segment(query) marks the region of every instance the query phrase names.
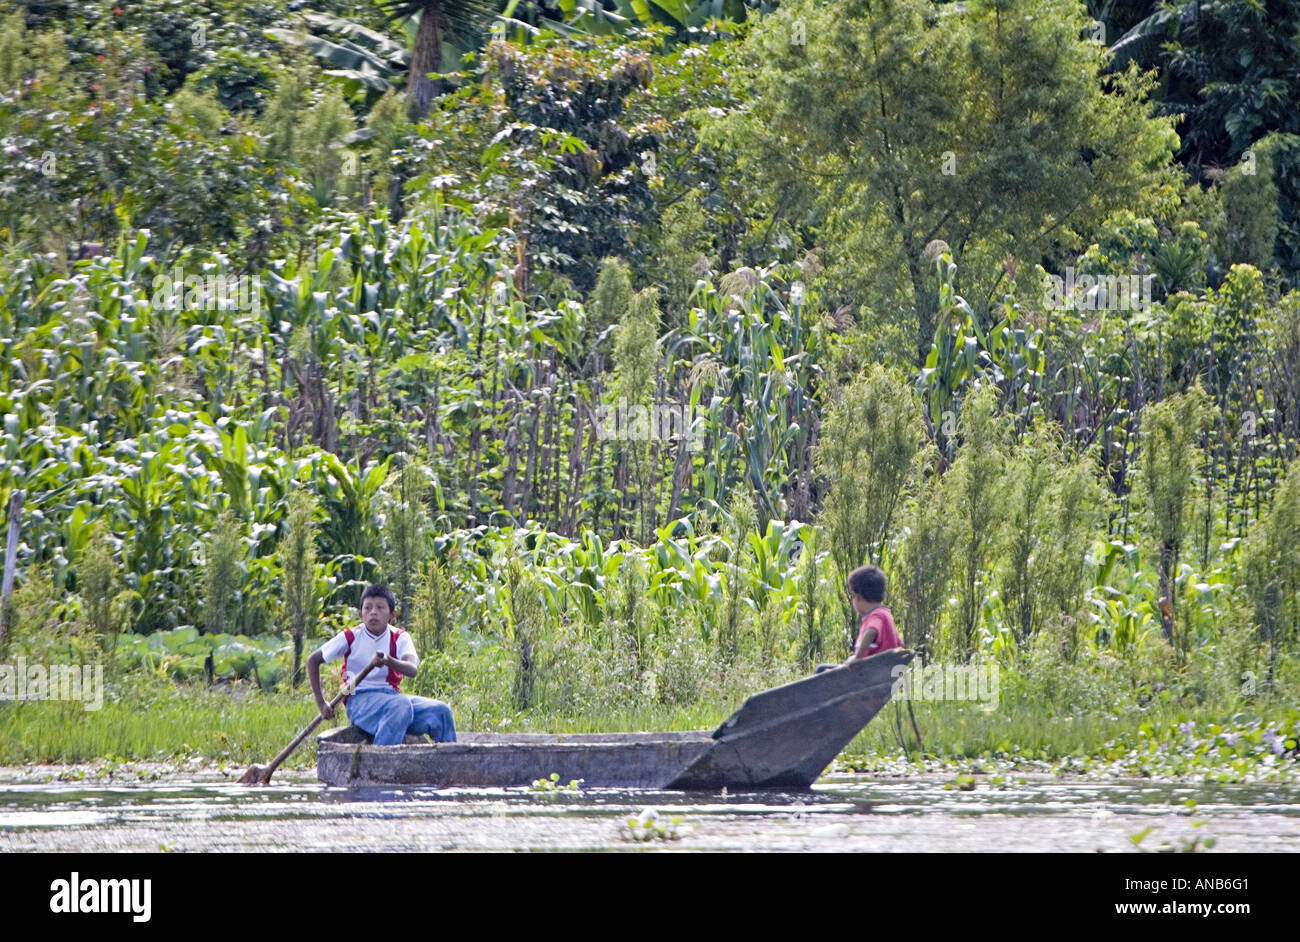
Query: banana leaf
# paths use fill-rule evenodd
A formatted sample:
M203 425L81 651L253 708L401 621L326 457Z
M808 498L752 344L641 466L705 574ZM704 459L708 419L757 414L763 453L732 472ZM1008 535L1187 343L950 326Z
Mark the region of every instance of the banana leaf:
M307 11L304 16L307 21L316 27L346 36L357 44L403 68L409 67L410 55L403 44L379 32L367 28L355 22L327 14Z

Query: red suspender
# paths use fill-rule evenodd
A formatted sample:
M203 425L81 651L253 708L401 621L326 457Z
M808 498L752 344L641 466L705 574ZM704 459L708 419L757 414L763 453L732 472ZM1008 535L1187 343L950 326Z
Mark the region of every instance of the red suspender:
M390 631L390 656L397 658L397 644L398 636L402 633L402 629L393 627ZM387 682L396 690L400 691L400 684L402 677L397 671L390 667L388 671Z
M344 634L346 642L346 649L342 660L341 673L341 680L345 685L347 681L347 663L350 656L351 649L355 636L352 629L345 629ZM346 696L343 701L345 705L350 698Z

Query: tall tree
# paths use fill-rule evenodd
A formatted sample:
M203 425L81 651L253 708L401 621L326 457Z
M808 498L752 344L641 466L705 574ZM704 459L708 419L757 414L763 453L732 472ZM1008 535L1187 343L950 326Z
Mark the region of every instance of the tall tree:
M849 0L841 5L794 0L756 26L747 40L754 77L753 101L718 120L717 134L730 140L746 166L760 166L783 193L786 218L812 228L843 296L865 297L877 311L916 312L915 335L918 361L923 361L932 340L937 303L933 267L924 262L927 244L941 238L963 262L961 291L980 310L989 305L1005 275L1006 254L1037 261L1077 247L1111 209L1138 206L1169 193L1159 185L1173 180L1168 157L1178 141L1168 119L1151 118L1144 98L1151 82L1133 71L1104 78L1106 49L1092 39L1082 6L1069 0L983 0L937 6L926 0Z
M1280 220L1275 249L1278 264L1293 282L1300 270L1300 110L1295 107L1300 88L1300 0L1257 0L1253 2L1203 2L1199 0L1173 0L1159 5L1123 35L1112 47L1114 69L1133 61L1160 75L1160 111L1179 116L1180 157L1193 179L1200 181L1227 166L1239 165L1248 177L1269 174L1277 185L1275 196Z
M486 33L499 11L492 0L379 0L378 6L393 20L399 21L411 16L418 16L418 24L411 57L407 90L408 112L412 120L420 120L427 115L438 87L428 74L441 72L443 64L443 43Z

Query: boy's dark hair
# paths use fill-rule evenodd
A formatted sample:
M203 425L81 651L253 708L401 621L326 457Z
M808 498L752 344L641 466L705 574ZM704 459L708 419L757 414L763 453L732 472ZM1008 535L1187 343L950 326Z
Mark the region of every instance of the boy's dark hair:
M858 567L850 573L847 580L847 586L850 591L856 593L869 602L883 603L885 595L886 579L884 572L877 566L873 565Z
M375 597L385 599L389 607L390 612L396 612L396 600L394 595L390 589L384 584L371 584L366 588L361 597L360 606L364 606L364 603L367 598Z

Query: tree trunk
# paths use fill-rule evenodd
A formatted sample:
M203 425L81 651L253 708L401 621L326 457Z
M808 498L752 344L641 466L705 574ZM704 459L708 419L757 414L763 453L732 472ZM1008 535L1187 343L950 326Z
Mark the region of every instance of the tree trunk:
M427 77L428 72L440 72L442 27L440 5L436 2L428 2L421 12L411 60L407 89L408 113L411 119L417 122L427 116L436 88L435 83Z
M1160 564L1160 582L1162 596L1158 604L1161 615L1162 634L1165 640L1172 644L1173 640L1175 609L1175 574L1178 564L1179 548L1176 543L1166 541L1161 544Z
M294 655L291 679L291 687L295 689L301 684L301 653L303 648L304 634L302 627L295 626L293 633L293 647ZM208 683L211 684L211 678Z
M916 348L917 352L917 367L923 367L933 342L936 326L939 303L939 295L936 283L936 270L933 264L926 266L924 259L915 258L909 247L908 256L909 273L913 286L917 318Z

